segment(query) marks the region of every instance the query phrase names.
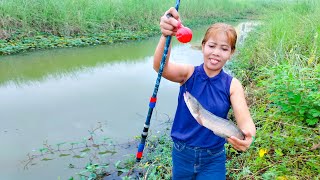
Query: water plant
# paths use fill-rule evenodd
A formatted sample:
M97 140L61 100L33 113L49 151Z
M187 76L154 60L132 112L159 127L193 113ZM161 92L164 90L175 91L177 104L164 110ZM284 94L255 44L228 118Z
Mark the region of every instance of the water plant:
M84 159L88 162L83 168L81 164L77 164L69 163L68 167L71 169L77 169L80 171L74 176L70 177L70 179L74 179L78 176L81 180L84 179L97 180L109 175L114 171L124 171L117 162L115 165L116 170L109 166L111 162L106 161L104 157L113 156L116 152L116 146L110 138L106 137L98 137L98 132L103 131L101 122L97 127L89 131L90 136L84 137L81 141L75 142L63 142L52 145L46 141L43 143L43 147L37 149L32 152L27 154L27 159L22 162L24 169L28 169L44 161L52 161L61 158Z

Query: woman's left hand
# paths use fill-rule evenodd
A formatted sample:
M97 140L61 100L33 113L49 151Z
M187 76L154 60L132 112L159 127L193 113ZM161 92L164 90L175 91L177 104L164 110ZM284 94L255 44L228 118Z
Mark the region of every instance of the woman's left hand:
M243 130L244 136L245 134L245 139L243 140L241 140L236 137L232 136L229 138L227 138L227 140L236 150L241 151L245 151L249 148L253 141L253 138L250 132Z

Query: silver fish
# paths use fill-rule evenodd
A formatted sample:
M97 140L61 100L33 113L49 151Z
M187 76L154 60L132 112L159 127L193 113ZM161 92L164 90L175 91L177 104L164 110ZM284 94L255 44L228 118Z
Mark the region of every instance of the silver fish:
M228 120L217 116L205 109L203 107L197 100L196 98L192 96L189 92L186 91L183 95L184 96L184 100L190 112L199 124L211 130L217 135L223 138L228 138L232 136L234 136L238 138L242 140L246 139L244 134L235 124Z

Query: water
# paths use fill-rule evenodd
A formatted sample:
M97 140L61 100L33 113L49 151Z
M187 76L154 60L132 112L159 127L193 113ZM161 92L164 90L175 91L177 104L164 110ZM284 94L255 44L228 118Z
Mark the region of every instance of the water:
M19 55L0 57L0 133L1 139L0 144L1 150L0 157L1 161L0 168L1 179L9 180L60 179L67 179L82 170L74 170L67 168L70 162L85 166L85 160L76 161L70 158L56 158L49 162L38 161L36 165L24 171L22 161L27 159L27 154L42 147L45 141L53 145L63 142L75 142L89 136L88 130L95 128L101 122L103 131L98 135L112 138L115 142L120 143L131 141L135 136L139 136L143 128L148 109L149 98L152 94L157 74L152 68L152 56L159 38L155 37L145 41L109 46L102 46L81 48L63 49L26 53ZM162 78L158 94L157 105L152 117L150 130L156 132L161 123L173 117L177 102L176 98L179 90L179 85ZM193 29L193 39L191 44L179 44L174 38L170 61L189 63L196 65L202 63L202 55L200 50L192 47L200 46L201 39L206 27Z
M0 119L1 123L0 134L2 138L0 142L1 152L0 156L1 162L0 169L1 179L11 180L22 179L26 180L41 179L66 179L80 170L69 170L68 165L70 159L62 158L47 162L40 162L27 170L23 170L23 163L19 162L27 159L27 154L32 152L32 150L41 148L44 141L54 145L61 142L68 142L77 141L89 135L88 130L97 126L100 121L103 126L104 131L101 135L110 137L119 143L129 141L141 133L147 112L149 99L152 94L157 74L152 68L152 56L159 37L145 41L111 46L102 46L44 51L4 57L0 57ZM176 101L179 85L162 78L158 94L158 100L151 124L150 130L156 130L159 123L167 120L166 114L173 118L176 105ZM174 44L172 51L172 61L180 61L198 64L202 62L201 51L192 49L190 44ZM203 28L193 32L196 34L193 42L199 43L196 33L202 34Z

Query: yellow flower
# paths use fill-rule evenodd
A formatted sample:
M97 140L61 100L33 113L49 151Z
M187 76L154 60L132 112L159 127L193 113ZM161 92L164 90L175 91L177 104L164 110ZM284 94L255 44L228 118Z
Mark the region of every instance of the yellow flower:
M280 176L275 179L277 180L289 180L284 176Z
M260 149L259 152L259 156L262 157L267 153L267 149Z

